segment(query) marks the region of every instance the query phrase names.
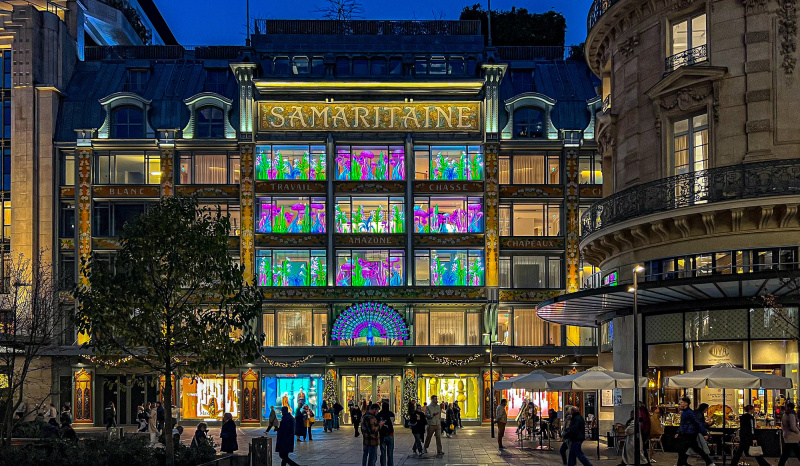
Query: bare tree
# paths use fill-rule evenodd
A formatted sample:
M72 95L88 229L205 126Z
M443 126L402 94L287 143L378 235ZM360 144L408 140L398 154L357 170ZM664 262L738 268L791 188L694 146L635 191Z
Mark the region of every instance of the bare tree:
M323 18L331 20L346 20L361 19L364 11L362 3L358 0L326 0L324 4L314 12L321 14Z
M446 16L446 12L445 11L441 9L437 10L432 10L432 14L433 20L438 21L440 21L445 20Z
M60 306L57 285L49 262L45 262L43 253L39 252L36 262L20 255L13 258L6 266L6 280L0 284L0 369L0 443L9 445L13 429L19 423L32 418L45 407L48 400L53 394L51 371L53 367L53 358L60 351L59 339L68 315Z

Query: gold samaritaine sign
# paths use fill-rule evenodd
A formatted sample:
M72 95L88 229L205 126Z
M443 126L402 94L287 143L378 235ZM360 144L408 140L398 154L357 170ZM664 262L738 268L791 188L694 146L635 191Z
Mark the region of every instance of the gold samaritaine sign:
M262 101L258 103L259 115L259 131L411 131L424 132L443 131L476 132L480 131L480 102L425 102L415 103L393 102L369 103L336 102L332 103L318 102L268 102Z

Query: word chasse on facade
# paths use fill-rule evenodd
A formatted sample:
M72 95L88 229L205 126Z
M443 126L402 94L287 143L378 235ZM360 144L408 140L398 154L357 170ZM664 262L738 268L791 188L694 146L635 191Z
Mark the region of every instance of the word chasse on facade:
M440 103L430 102L413 104L397 103L345 103L259 102L260 122L261 131L281 129L327 130L325 131L367 129L375 131L439 131L443 130L480 131L480 104L473 102L454 102Z

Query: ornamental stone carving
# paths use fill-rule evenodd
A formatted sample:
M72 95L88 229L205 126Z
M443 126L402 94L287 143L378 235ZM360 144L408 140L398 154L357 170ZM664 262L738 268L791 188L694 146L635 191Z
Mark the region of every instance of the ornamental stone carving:
M618 52L622 53L628 59L633 53L635 47L639 45L639 34L635 32L632 36L622 41L618 48Z
M785 74L790 75L793 73L797 61L795 55L797 44L797 0L779 0L778 17L778 31L780 35L780 53L782 57L782 61L781 65Z

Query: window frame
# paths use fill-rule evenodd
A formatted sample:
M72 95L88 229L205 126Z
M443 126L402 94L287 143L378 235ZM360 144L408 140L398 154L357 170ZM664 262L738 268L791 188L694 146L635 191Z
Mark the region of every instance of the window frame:
M112 139L143 139L146 137L145 116L144 111L142 108L132 105L121 105L114 108L111 112L111 132ZM141 116L141 121L138 123L131 123L131 112L133 111L138 112ZM123 111L127 112L127 121L123 122L119 122L117 118ZM132 136L139 136L137 137L131 137L131 130L137 128L142 132L140 136L136 133ZM126 133L125 137L121 137L118 133L122 128L126 128Z
M240 157L239 152L225 151L219 152L189 152L179 154L177 159L176 184L183 185L211 185L215 186L236 185L240 184ZM225 167L226 173L225 177L226 183L196 183L197 174L195 158L204 156L222 156L226 157ZM184 165L188 160L189 169L188 182L182 181L182 176Z
M334 252L334 285L337 287L360 288L360 285L353 285L353 274L350 275L350 284L339 284L340 266L340 257L353 262L354 254L358 253L365 254L381 254L386 253L385 258L381 257L380 261L388 260L390 270L392 259L399 258L399 262L402 267L401 283L394 285L391 284L391 276L387 277L387 285L368 285L371 287L381 286L400 287L406 286L406 277L407 273L406 266L406 250L401 248L383 249L376 248L372 249L356 248L347 248L343 249L336 249Z
M540 202L520 201L501 201L498 210L498 217L499 225L503 222L503 210L508 209L510 214L508 218L508 230L510 234L506 235L502 234L504 227L500 225L498 229L498 234L503 237L525 236L544 237L563 237L564 227L564 208L562 203L541 201ZM515 231L514 220L516 216L515 207L520 206L542 206L542 234L537 235L531 234L525 234ZM551 208L558 211L558 230L555 234L550 231L551 227L548 220L551 213Z
M683 16L675 20L670 21L668 46L669 44L668 56L673 56L679 53L691 50L697 47L704 45L708 46L708 34L709 30L708 17L706 10L701 10L688 15ZM692 39L693 31L692 24L694 20L701 16L705 16L704 26L705 36L705 43L698 45L694 45ZM675 49L675 26L684 22L687 24L686 33L687 42L686 43L686 48L684 51L676 52Z
M589 185L593 184L598 185L602 185L604 176L602 166L602 156L599 152L593 151L589 152L583 151L579 153L579 161L578 166L579 170L578 175L579 185ZM581 177L583 172L582 168L588 159L588 165L592 168L589 172L589 182L584 182ZM597 174L598 163L600 170L600 179L598 183Z
M511 289L535 289L562 290L565 283L565 262L563 253L535 253L533 254L504 254L500 256L498 269L500 284L500 288ZM514 273L514 260L523 257L540 257L544 258L545 267L544 268L544 275L539 277L540 281L544 278L544 286L530 287L519 287L515 286ZM551 261L560 261L560 266L558 279L559 281L558 286L552 286L550 272ZM503 268L504 264L507 268L508 272L507 278L508 282L508 286L503 285Z
M703 110L675 118L671 120L670 133L670 169L671 175L676 175L693 173L710 168L711 151L711 124L708 111L704 108ZM676 138L686 136L687 140L687 170L682 173L678 170L676 152ZM705 159L702 162L705 166L699 170L695 169L697 162L695 151L694 138L696 134L702 133L702 131L706 131ZM676 132L675 128L676 124L683 121L687 122L687 131ZM694 119L701 116L705 116L706 123L697 128L694 127Z
M194 138L199 139L222 139L226 138L225 131L225 109L219 106L211 104L207 104L197 108L195 111L195 119ZM207 110L211 110L211 116L209 119L202 113ZM219 117L215 119L215 112L219 111Z
M264 248L256 250L255 257L256 261L254 274L256 278L257 286L262 287L275 288L298 287L306 288L327 286L330 272L327 268L327 249L311 248L294 249L288 248ZM276 252L283 253L308 253L303 259L307 259L308 266L306 272L309 278L309 284L311 280L311 263L312 259L321 259L322 264L325 265L325 276L322 284L318 285L308 284L310 285L294 285L290 284L284 285L275 285L273 282L272 272L274 268ZM263 284L259 274L260 262L260 257L265 257L269 258L270 267L268 284Z
M562 151L547 151L528 153L515 153L500 156L498 164L500 185L522 185L526 186L535 185L549 185L554 186L561 185L563 181L562 158ZM542 183L523 183L518 180L521 176L515 176L516 159L524 157L542 157L542 165L541 167L544 178ZM551 181L552 162L555 162L557 170L556 180ZM504 176L502 166L505 161L507 165L507 171ZM503 183L503 178L507 176L508 183ZM521 170L524 168L516 167Z
M96 153L93 158L93 184L98 185L131 185L135 186L144 185L159 185L161 181L160 154L152 151L139 152L125 151L114 151L108 152ZM142 183L131 183L122 181L118 179L117 166L117 157L124 156L141 156L143 160L142 174L144 178ZM102 165L102 160L106 158L108 182L106 183L102 182L101 176L103 176ZM151 171L151 163L158 166L158 171Z
M413 274L415 286L436 288L443 287L456 287L485 286L486 275L485 264L485 255L483 249L455 249L439 248L437 249L414 249ZM432 252L440 252L444 253L448 252L465 253L467 262L466 270L467 272L466 283L462 285L436 285L432 284L433 280L431 267L432 257ZM482 276L479 277L477 286L472 284L474 276L470 270L470 262L476 258L480 261ZM417 276L418 261L421 260L425 261L427 258L427 264L428 280L423 280ZM427 281L427 284L422 284L423 281Z

